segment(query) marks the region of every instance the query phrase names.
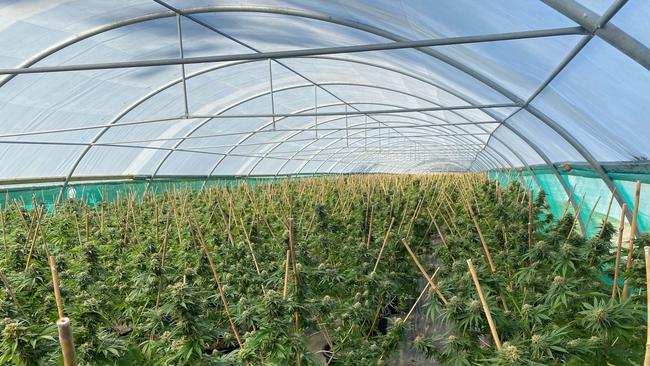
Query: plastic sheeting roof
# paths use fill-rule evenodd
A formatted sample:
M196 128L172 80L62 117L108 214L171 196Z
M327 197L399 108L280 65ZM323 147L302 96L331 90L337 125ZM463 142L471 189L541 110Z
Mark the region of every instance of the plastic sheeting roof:
M278 1L155 0L0 0L0 179L62 177L67 181L74 177L143 175L154 176L268 175L309 173L402 172L512 168L569 161L588 163L612 188L599 163L645 160L650 153L650 21L650 1L580 0L435 0ZM374 45L373 51L347 52L360 45ZM407 41L427 41L429 46L408 48ZM352 46L337 52L315 49Z

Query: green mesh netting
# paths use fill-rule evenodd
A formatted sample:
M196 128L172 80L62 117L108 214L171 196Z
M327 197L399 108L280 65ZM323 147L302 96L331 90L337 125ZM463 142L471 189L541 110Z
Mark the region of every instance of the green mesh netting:
M204 187L217 186L234 186L245 182L250 185L264 184L288 178L280 176L278 177L251 177L247 178L233 177L225 177L213 178L206 181L204 178L198 179L165 179L155 180L150 183L146 180L138 180L103 182L87 182L71 183L65 190L64 197L86 200L91 206L103 200L113 201L119 197L124 197L132 195L137 199L141 198L145 191L156 193L178 189L198 190ZM24 186L5 187L0 190L0 203L4 205L11 204L15 201L29 209L33 209L35 201L38 204L43 203L47 206L53 206L61 190L62 184L47 184ZM290 179L303 178L307 176L297 176Z
M573 199L578 206L582 200L580 215L586 229L587 236L592 236L597 233L607 213L610 200L612 193L600 176L591 169L583 164L558 164L556 167L561 177L573 194ZM647 164L621 165L610 164L603 167L624 199L628 206L633 207L636 181L641 181L641 192L639 206L638 225L640 232L647 232L650 227L650 212L647 208L650 203L650 169ZM559 180L548 166L536 166L531 168L534 172L541 188L545 191L552 212L557 218L564 210L568 200L568 195ZM490 172L490 178L498 180L504 184L512 181L513 177L526 184L532 184L533 191L539 189L538 185L532 178L527 170L512 172L507 171ZM609 210L609 220L616 228L620 224L621 208L618 202L614 199ZM573 206L569 206L568 211L574 212ZM626 222L626 229L629 230L629 222Z

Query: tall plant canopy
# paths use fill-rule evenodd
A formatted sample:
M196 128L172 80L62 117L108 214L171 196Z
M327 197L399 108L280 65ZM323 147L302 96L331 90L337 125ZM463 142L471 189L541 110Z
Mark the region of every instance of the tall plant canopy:
M599 221L607 210L609 196L615 192L611 218L619 218L622 203L631 204L635 180L648 184L650 92L650 2L643 0L449 0L421 1L359 0L353 1L237 0L58 0L0 0L0 181L4 185L24 184L32 194L36 185L48 184L40 193L56 199L80 182L143 179L148 186L165 178L193 178L205 185L212 177L301 175L343 173L462 171L492 171L503 179L520 179L535 190L543 188L556 215L570 195L576 211L582 194L589 191L579 216L584 229L588 216ZM639 230L650 230L650 213L641 209ZM648 207L650 188L643 188L640 207Z

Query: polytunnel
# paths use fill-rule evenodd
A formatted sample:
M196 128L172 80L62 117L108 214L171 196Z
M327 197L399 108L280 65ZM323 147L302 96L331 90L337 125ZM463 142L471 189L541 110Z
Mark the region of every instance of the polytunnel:
M207 187L248 183L300 181L308 177L359 178L333 205L347 220L345 194L364 202L363 233L367 251L373 243L373 186L418 203L395 217L393 201L381 227L388 229L372 273L374 275L394 224L408 228L402 240L427 282L416 304L428 288L439 290L420 263L407 242L427 194L443 203L425 208L431 220L421 242L435 229L446 247L443 233L462 236L454 220L479 234L464 239L482 243L493 275L497 272L481 229L491 213L479 213L479 201L503 205L508 187L517 186L515 202L528 207L527 258L532 261L535 234L543 245L570 211L575 217L562 248L567 249L574 229L596 241L620 229L614 281L608 277L611 264L603 264L590 273L605 273L615 299L622 242L630 242L623 300L633 271L634 242L650 229L650 1L644 0L345 0L0 0L0 198L5 262L12 262L7 243L25 241L26 272L39 250L39 229L48 261L49 232L40 227L46 204L57 215L57 205L84 201L85 229L80 214L74 218L79 244L92 242L88 215L96 215L103 236L105 212L88 214L99 201L114 202L118 213L123 195L174 191L173 214L166 210L166 225L155 206L156 241L164 228L163 265L170 222L174 220L180 246L183 234L203 245L228 315L226 299L209 253L200 226L178 222L177 187L188 187L218 201L221 193L205 193ZM255 206L252 222L287 236L283 301L287 296L291 260L297 288L299 271L292 250L294 213L278 229L260 216ZM228 205L214 204L208 221L217 216L215 206L225 220L230 244L237 246L230 231L236 206L232 199ZM485 237L508 249L508 235L523 235L525 228L510 234L500 220ZM369 184L360 177L387 177L425 177L419 195L397 178ZM122 241L137 229L135 203L128 201ZM20 273L5 278L0 267L0 280L9 295L0 298L0 315L6 297L19 307L10 285ZM259 276L251 236L258 234L239 219ZM307 242L313 222L326 210L318 204L303 240ZM461 192L482 179L488 182L482 191ZM434 181L453 192L426 191ZM232 318L228 321L241 349L245 349ZM444 206L450 222L434 222ZM548 206L554 220L532 210ZM380 311L379 307L365 339L371 338ZM508 315L507 299L496 285L500 301ZM469 259L467 263L480 294L479 280ZM493 325L484 296L480 295L492 331ZM635 278L629 291L642 295ZM161 278L156 303L157 311L164 282ZM500 352L499 337L494 330L491 336ZM590 266L601 257L595 253L588 258ZM311 183L325 194L327 184ZM117 347L101 356L123 352ZM193 274L182 275L182 287ZM0 365L10 360L0 352ZM335 345L329 341L330 363ZM267 187L264 196L278 193ZM294 203L285 191L289 208Z
M614 193L615 209L629 202L635 179L647 184L647 150L650 85L649 6L646 1L568 0L478 2L474 1L400 2L385 1L325 2L279 1L152 1L3 1L0 43L1 180L8 187L45 185L50 196L80 182L122 180L198 179L206 182L213 178L385 172L396 173L448 171L516 171L536 188L546 188L554 207L572 194L574 209L584 191L601 199L595 212L605 214L608 194ZM650 217L642 210L641 229L648 229Z

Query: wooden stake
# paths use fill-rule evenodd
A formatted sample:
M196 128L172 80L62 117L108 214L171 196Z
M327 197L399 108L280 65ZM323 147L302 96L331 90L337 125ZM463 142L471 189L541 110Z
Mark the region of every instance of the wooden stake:
M39 219L40 214L37 213L36 224L36 230L32 239L26 263L25 270L26 271L29 267L31 260L37 237L38 229L40 226L40 217Z
M583 204L585 199L586 193L584 193L580 201L578 206L577 211L573 219L571 228L564 243L565 244L568 242L575 228L577 222L580 215Z
M650 247L644 247L643 251L645 254L645 272L646 294L646 308L647 313L646 317L648 324L647 328L647 332L645 344L645 357L643 360L643 366L650 366Z
M486 316L497 350L501 350L501 344L494 321L493 321L489 307L482 290L476 273L471 259L468 259L467 262L470 273L476 288Z
M376 270L380 261L383 251L390 235L392 227L395 221L395 217L392 217L381 247L375 264L373 268L372 272L376 272Z
M478 222L470 205L467 201L466 206L477 231L481 242L491 270L493 274L496 272L496 268L494 264L491 256L486 242L484 238Z
M445 305L447 304L447 301L443 294L440 292L437 286L433 281L421 264L408 244L405 238L402 238L402 242L418 268L436 294Z
M530 251L532 247L533 225L533 194L532 190L531 190L528 196L529 200L528 215L528 250L530 253Z
M404 236L408 238L411 232L416 219L419 215L420 209L421 211L421 206L423 202L423 199L420 199L416 205L415 209L408 226L407 229L406 235Z
M400 221L400 223L397 230L397 233L400 234L402 229L403 225L407 210L408 206L408 204L405 204Z
M242 218L240 216L240 221L245 237L247 243L254 263L256 270L257 274L261 276L261 273L255 256L250 238L247 232L246 227L244 223Z
M6 231L5 210L0 206L0 217L2 225L2 230L3 240L5 259L9 258L8 257L8 246L6 232Z
M290 255L293 269L294 285L294 291L297 296L299 292L298 279L298 274L297 265L293 240L293 218L289 218L287 225L288 231L288 238ZM295 328L296 332L300 332L300 321L299 314L297 310L294 311L295 324ZM298 354L297 362L300 363L300 358Z
M219 292L222 304L224 307L224 311L229 321L231 329L237 341L240 348L244 348L242 342L236 327L230 313L226 297L217 273L213 262L207 247L200 232L195 228L196 233L200 243L204 251L209 264Z
M16 296L11 287L10 284L7 279L2 272L1 270L0 273L0 279L3 283L7 291L12 299L12 301L17 309L19 309L19 307Z
M65 366L76 366L76 361L74 344L72 332L70 324L70 318L64 317L58 320L56 324L58 329L60 345L62 350L63 358Z
M626 273L630 271L631 269L632 260L634 248L634 240L636 235L638 219L639 203L641 187L641 182L637 180L636 188L633 213L631 225L630 230L627 259L626 268ZM627 298L628 288L628 279L626 278L624 282L622 293L622 298L625 299Z
M60 319L64 318L65 316L63 312L62 302L60 292L58 276L57 272L55 258L52 256L48 256L48 262L50 267L53 285L54 294L55 298L56 305L59 318Z
M593 215L595 211L600 200L600 196L598 196L596 201L589 214L587 220L585 224L585 237L586 237L591 221Z
M169 236L170 223L170 219L171 219L169 214L167 214L167 218L164 233L162 249L160 269L160 275L155 308L157 309L159 308L164 279L164 268L167 249Z
M560 220L566 215L573 199L573 194L574 196L575 190L577 185L574 185L568 197L568 199L566 203L562 213L560 217Z
M404 319L404 322L406 322L412 313L415 309L418 303L421 299L430 286L428 282L425 285L425 286L416 300L407 314Z
M427 282L425 286L418 297L405 317L403 321L406 322L415 309L417 305L421 299L424 295L426 291L430 286L431 285ZM439 266L435 271L433 275L430 277L435 278L435 277L439 270Z
M450 250L444 235L442 231L437 223L435 219L435 215L427 208L427 211L429 215L444 246L445 246L452 256L452 260L454 258L453 255Z
M288 286L289 274L290 253L290 249L287 249L286 256L285 265L284 280L283 295L283 299L286 299Z
M48 256L48 261L50 268L52 277L53 287L56 305L59 318L57 322L57 326L59 334L59 338L65 366L75 366L76 364L74 345L69 318L65 317L63 310L55 258L52 256Z
M598 237L602 237L604 230L605 227L608 222L611 208L613 203L614 195L616 191L616 186L612 191L605 216L605 218L602 226L598 235Z
M373 220L374 212L374 206L372 206L370 212L369 222L369 226L366 244L366 249L369 249L370 241L371 241L372 231Z
M619 271L620 265L620 260L622 248L622 244L625 224L625 216L627 205L624 203L621 208L621 218L619 228L615 265L613 282L612 293L611 295L612 299L616 296L618 288Z

